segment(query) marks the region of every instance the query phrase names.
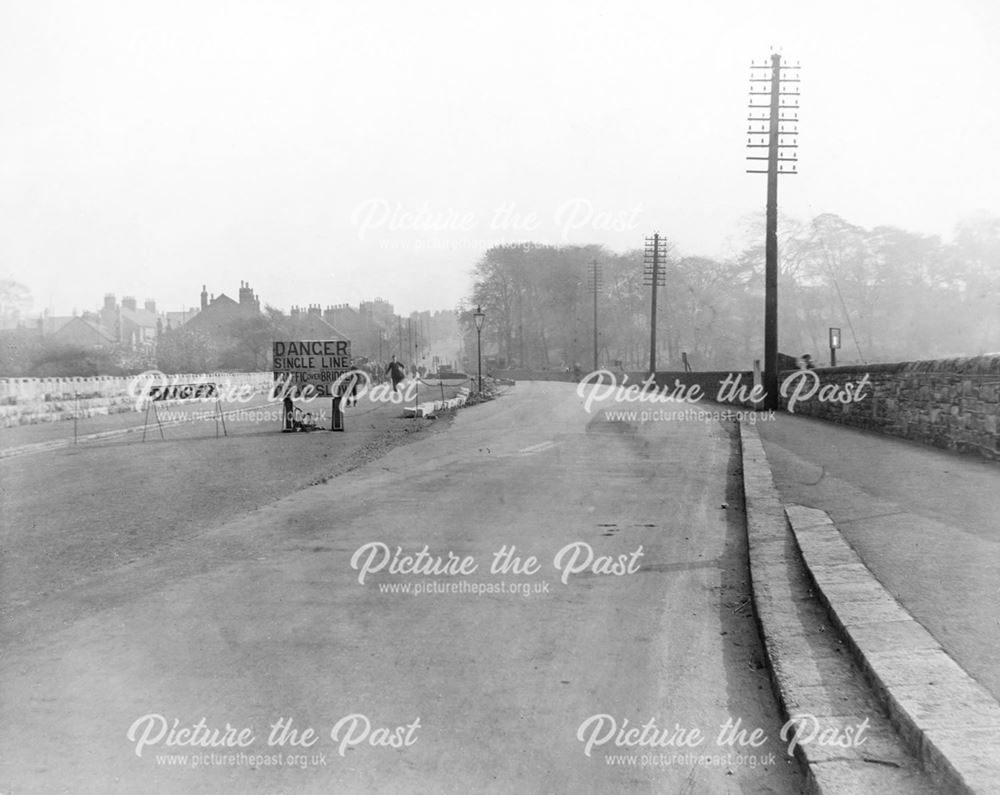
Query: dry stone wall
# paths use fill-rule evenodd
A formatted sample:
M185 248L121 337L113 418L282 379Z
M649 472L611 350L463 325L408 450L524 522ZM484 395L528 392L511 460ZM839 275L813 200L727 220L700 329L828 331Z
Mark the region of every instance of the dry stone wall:
M815 371L823 384L857 383L868 373L870 384L864 390L864 399L846 405L833 402L823 402L814 397L794 404L794 412L864 429L873 430L952 450L978 454L992 460L1000 460L1000 354L966 358L820 368ZM782 380L792 373L781 373Z

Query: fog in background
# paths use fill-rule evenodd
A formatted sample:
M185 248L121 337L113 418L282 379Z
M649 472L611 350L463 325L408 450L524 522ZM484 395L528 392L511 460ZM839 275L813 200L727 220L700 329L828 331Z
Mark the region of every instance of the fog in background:
M786 59L802 61L799 175L781 179L781 215L805 225L828 212L867 230L890 225L951 242L962 219L1000 216L997 139L1000 9L990 2L804 4L800 3L520 2L487 5L452 2L96 2L13 2L0 5L0 274L31 290L23 312L64 315L98 307L105 292L155 299L161 311L196 306L201 286L233 296L244 279L268 305L342 303L382 296L400 312L454 307L473 290L473 270L486 251L505 241L604 246L610 253L636 249L654 228L670 238L677 255L736 259L763 239L764 177L744 174L749 65L779 46Z

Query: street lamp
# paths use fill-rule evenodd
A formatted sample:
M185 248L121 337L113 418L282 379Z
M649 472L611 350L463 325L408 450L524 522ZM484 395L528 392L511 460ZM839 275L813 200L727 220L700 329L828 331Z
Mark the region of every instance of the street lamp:
M479 392L482 393L482 366L481 343L481 332L485 319L485 314L478 305L476 311L473 316L477 332L478 358L478 374Z

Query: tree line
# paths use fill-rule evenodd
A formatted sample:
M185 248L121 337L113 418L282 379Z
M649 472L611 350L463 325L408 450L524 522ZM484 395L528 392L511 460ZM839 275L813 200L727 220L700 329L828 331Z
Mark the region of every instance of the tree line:
M960 223L951 242L885 225L866 230L830 213L803 222L786 219L779 230L779 350L795 357L810 352L818 362L827 361L829 327L841 328L842 344L837 363L915 360L1000 352L1000 218L983 216ZM599 246L516 246L493 247L476 263L474 287L462 309L467 351L476 342L471 312L480 305L486 315L482 338L499 366L555 369L582 365L586 371L593 364L593 300L587 266L597 261L603 279L598 295L598 364L640 371L649 365L650 288L643 284L643 249L616 253ZM658 290L657 369L682 369L683 353L694 369L748 369L763 353L764 246L762 221L760 240L724 259L680 255L669 243L663 267L667 284Z

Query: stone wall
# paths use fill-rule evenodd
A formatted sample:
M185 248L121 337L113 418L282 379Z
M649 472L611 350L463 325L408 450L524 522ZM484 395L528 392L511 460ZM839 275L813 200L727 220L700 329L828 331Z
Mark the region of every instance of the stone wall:
M679 383L689 395L691 387L697 385L701 395L700 401L719 402L728 404L750 406L748 401L740 399L741 395L749 396L753 386L753 373L749 371L706 371L696 372L674 371L657 371L654 382L661 390L666 389L669 394L676 389ZM629 383L642 383L648 376L644 373L630 373ZM720 395L720 391L728 379L727 395Z
M858 384L867 373L870 383L863 391L863 398L855 402L820 401L817 394L792 406L795 413L897 436L948 449L977 454L993 460L1000 460L1000 354L967 358L819 368L815 371L823 386ZM782 382L793 373L781 373ZM787 407L788 397L781 400L783 408Z
M0 424L4 427L42 422L49 422L131 411L135 410L135 401L130 388L134 377L97 376L62 378L0 378ZM168 382L181 384L210 382L234 388L247 384L256 392L266 391L274 381L271 372L259 373L233 373L181 374L167 376Z

